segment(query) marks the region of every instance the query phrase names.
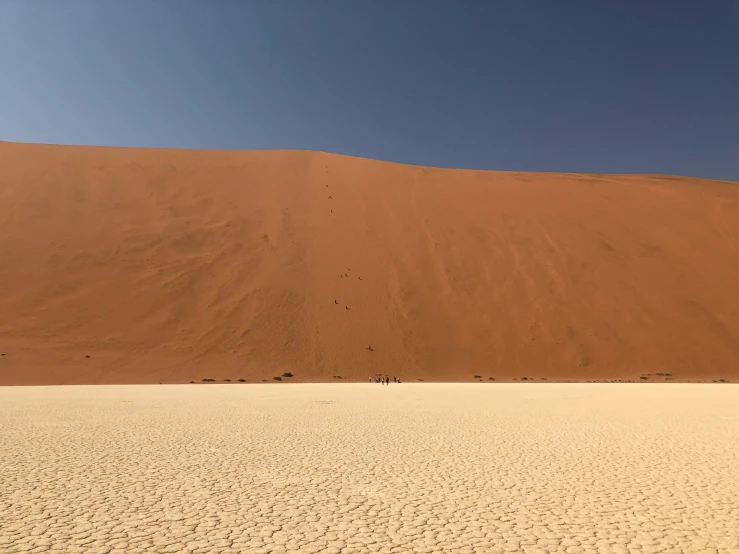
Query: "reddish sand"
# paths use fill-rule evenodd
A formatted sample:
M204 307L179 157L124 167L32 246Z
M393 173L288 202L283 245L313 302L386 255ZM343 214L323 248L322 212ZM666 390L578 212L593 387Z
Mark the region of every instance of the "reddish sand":
M203 378L260 381L292 371L292 381L365 380L379 372L427 381L520 378L559 380L636 380L649 373L647 381L739 379L739 183L664 176L549 174L433 169L313 152L291 151L220 152L59 146L0 143L0 354L0 384L200 382Z

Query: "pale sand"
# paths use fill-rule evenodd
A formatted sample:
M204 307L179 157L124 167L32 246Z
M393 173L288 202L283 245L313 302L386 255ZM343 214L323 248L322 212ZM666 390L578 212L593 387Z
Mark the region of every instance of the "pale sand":
M739 552L739 387L734 385L442 384L393 384L388 388L373 384L139 386L0 388L0 552L83 552L87 553L200 552L441 552L446 553L537 552L598 553Z
M386 368L402 368L406 380L471 382L476 374L502 381L525 377L553 381L638 380L647 373L650 381L739 381L739 182L647 175L582 175L434 169L314 152L284 151L228 152L58 146L0 143L0 355L0 385L199 383L204 378L258 381L291 372L301 382L331 382L338 372L346 381L361 382Z

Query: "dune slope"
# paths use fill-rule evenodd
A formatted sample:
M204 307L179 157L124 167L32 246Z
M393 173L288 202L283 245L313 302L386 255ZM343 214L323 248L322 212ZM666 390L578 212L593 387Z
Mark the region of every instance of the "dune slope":
M675 177L513 173L433 169L313 152L291 151L222 152L59 146L0 143L0 354L0 384L199 382L204 378L261 381L290 371L294 381L363 380L379 372L426 380L545 378L552 380L647 379L702 380L739 379L739 183Z

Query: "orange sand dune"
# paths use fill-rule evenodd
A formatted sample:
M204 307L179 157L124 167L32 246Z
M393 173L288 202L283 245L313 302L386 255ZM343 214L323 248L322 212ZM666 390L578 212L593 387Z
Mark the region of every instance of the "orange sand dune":
M292 371L293 381L360 380L380 372L414 381L528 378L558 380L664 379L687 380L739 379L739 183L677 177L522 173L431 169L314 152L290 151L221 152L58 146L0 143L0 354L0 384L200 382L203 378L260 381Z

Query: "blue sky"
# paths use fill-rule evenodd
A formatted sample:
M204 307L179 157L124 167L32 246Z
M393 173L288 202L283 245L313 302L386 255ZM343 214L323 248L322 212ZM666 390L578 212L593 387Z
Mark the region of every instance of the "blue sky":
M673 1L539 0L191 0L1 0L0 5L0 139L25 142L221 149L311 149L432 166L541 171L677 174L739 180L739 0Z

